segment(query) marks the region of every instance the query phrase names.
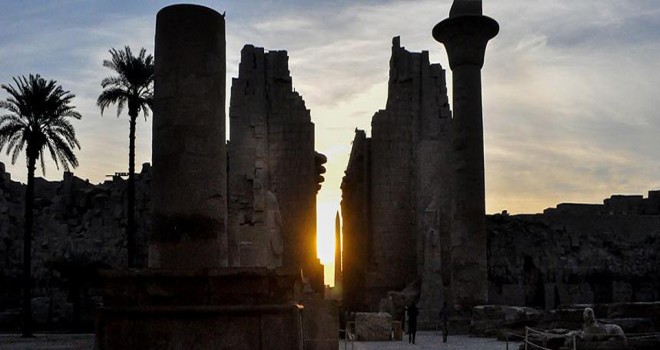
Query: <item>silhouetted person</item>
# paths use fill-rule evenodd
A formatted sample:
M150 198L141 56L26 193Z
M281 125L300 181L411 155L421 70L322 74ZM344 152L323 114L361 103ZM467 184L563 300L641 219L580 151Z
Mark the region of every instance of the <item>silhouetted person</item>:
M442 328L443 336L443 343L447 343L448 331L448 322L449 310L446 302L443 302L443 306L440 312L440 319Z
M415 344L415 339L417 323L417 317L419 313L419 310L416 306L414 302L407 308L408 318L408 327L409 343Z

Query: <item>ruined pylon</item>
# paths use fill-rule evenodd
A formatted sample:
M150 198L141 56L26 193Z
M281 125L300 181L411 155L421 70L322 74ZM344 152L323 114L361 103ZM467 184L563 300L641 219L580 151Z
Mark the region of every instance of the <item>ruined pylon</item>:
M488 297L485 222L484 151L481 88L481 74L487 42L499 32L499 25L495 20L482 15L482 0L454 0L449 17L436 25L433 30L433 37L445 45L453 75L453 140L455 192L455 203L451 249L452 264L451 269L451 293L456 303L466 306L486 303Z

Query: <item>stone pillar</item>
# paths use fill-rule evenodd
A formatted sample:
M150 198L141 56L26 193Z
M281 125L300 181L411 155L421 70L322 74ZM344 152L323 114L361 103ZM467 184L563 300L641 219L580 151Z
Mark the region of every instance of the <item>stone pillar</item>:
M153 164L153 222L149 250L149 268L180 269L215 268L227 266L227 243L226 222L227 210L226 185L225 107L225 25L224 16L209 8L193 5L173 5L159 11L156 22L155 51L155 79L152 158Z
M487 42L499 32L499 26L495 20L482 15L482 0L455 0L451 8L449 17L436 25L433 30L433 37L445 45L453 75L453 146L455 170L455 202L451 250L452 263L451 270L451 290L455 303L465 306L484 304L487 300L487 268L485 222L484 152L481 89L481 72Z

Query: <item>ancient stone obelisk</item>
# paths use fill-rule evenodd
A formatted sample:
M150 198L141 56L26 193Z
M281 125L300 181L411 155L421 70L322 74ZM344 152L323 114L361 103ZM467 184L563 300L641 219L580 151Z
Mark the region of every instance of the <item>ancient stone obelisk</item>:
M159 11L156 22L155 49L155 77L152 160L153 164L153 224L149 247L149 267L165 269L191 269L224 267L228 266L226 221L227 213L226 181L225 108L225 79L226 74L225 51L225 23L224 16L209 8L193 5L173 5Z
M466 306L486 303L488 297L487 266L485 227L484 143L483 132L481 82L481 74L487 42L499 32L499 26L496 21L482 14L482 0L454 0L448 17L433 28L433 37L445 45L453 78L453 119L452 124L455 173L454 187L455 204L451 248L451 293L455 303Z
M335 261L334 259L335 268L334 274L335 280L335 288L341 292L342 278L342 255L341 232L341 224L339 211L337 210L335 220Z

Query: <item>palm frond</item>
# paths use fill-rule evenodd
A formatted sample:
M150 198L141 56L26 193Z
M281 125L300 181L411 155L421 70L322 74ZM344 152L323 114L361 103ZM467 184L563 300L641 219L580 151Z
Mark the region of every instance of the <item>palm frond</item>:
M78 167L78 162L76 157L72 149L67 142L63 140L59 137L55 137L51 140L53 144L55 152L57 156L65 170L69 171L69 164L74 167Z
M15 104L7 102L8 101L0 101L0 107L1 109L5 109L13 113L19 113L19 110L17 109Z
M10 150L11 149L15 147L22 139L26 139L25 134L26 130L22 129L21 131L10 135L7 135L7 143L6 141L7 147L7 154L9 154Z
M14 122L24 124L22 119L18 116L14 114L6 114L1 116L0 117L0 124L5 123Z
M48 142L46 147L48 150L50 154L52 159L53 159L57 169L59 169L59 166L57 158L57 154L55 149L52 143ZM42 162L43 160L43 153L41 156Z
M109 89L104 90L99 96L97 100L97 106L99 106L102 114L106 108L113 104L117 104L117 116L119 116L122 110L124 105L129 97L125 90L117 87L114 87Z
M13 150L11 160L12 164L16 164L15 163L22 151L26 142L26 138L22 137L20 138L15 139L15 142L13 142L9 145L7 154L9 154L9 150L13 148Z
M104 89L105 88L109 86L120 86L127 87L127 82L120 76L113 76L111 77L107 77L102 80L101 85Z
M0 149L5 146L8 141L15 137L20 136L21 131L25 129L24 125L20 123L5 123L0 125Z

